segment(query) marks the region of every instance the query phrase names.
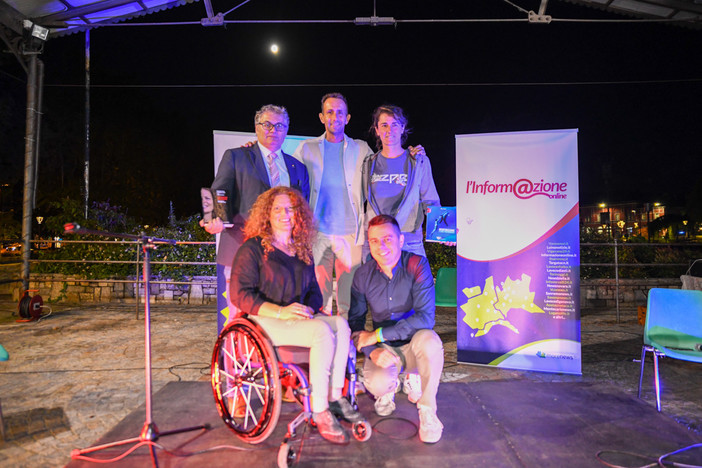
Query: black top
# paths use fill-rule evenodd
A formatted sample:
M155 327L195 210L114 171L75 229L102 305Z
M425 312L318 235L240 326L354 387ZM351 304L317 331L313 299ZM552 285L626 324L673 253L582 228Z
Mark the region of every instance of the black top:
M322 296L316 279L313 265L308 265L296 257L288 255L276 248L268 254L268 258L264 259L264 250L261 244L261 239L257 237L246 241L237 252L232 267L229 291L231 302L245 313L256 315L261 305L265 302L271 302L283 306L296 302L310 306L315 312L320 310L322 306Z

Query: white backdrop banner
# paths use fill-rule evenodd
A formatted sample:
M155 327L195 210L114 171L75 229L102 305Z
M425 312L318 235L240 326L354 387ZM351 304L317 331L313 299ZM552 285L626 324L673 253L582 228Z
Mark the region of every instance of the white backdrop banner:
M466 135L456 136L458 310L457 315L458 361L508 368L581 374L579 292L579 245L577 129L562 130Z

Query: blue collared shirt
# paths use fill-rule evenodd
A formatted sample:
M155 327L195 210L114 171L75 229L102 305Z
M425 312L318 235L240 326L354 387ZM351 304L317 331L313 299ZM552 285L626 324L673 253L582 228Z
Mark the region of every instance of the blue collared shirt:
M435 321L435 296L434 283L429 264L425 257L403 251L397 265L393 268L393 277L389 278L382 272L374 259L359 267L355 273L351 290L351 302L348 319L351 332L365 330L366 314L370 311L374 330L382 326L382 335L388 345L399 346L406 344L419 329L433 329ZM363 347L364 354L368 356L378 345Z

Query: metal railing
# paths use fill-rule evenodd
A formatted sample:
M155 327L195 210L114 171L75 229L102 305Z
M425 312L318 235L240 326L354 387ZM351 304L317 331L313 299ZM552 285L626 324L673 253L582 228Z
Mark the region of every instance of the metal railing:
M601 243L580 243L581 277L583 268L594 267L612 268L614 273L617 316L618 322L620 311L620 281L622 269L631 268L679 268L681 274L689 268L696 259L702 258L702 243L622 243L615 239L613 242ZM42 263L93 264L120 264L135 265L135 280L106 278L98 279L79 279L82 282L125 283L136 283L135 296L138 310L140 300L139 287L143 282L140 277L141 261L141 251L139 242L131 240L118 240L114 241L104 240L32 240L32 245L47 244L118 244L133 245L135 251L133 260L98 260L76 259L40 259L34 258L30 260L30 265L37 265ZM650 262L638 262L622 261L621 256L624 251L628 253L633 250L647 247L655 250L666 249L677 249L688 250L671 257L684 258L684 261L662 262L658 261ZM152 258L151 265L157 267L161 265L198 266L216 266L213 250L212 255L212 261L171 261ZM151 284L164 284L216 286L216 282L193 280L185 281L165 281L153 279ZM178 241L175 246L213 246L216 242ZM609 256L601 250L612 248L611 261L605 262L584 262L587 258L597 257L603 258ZM23 280L18 279L0 279L0 283L19 282ZM49 280L59 282L63 279ZM591 249L598 251L594 254Z
M134 249L134 256L132 260L113 260L109 259L101 260L77 259L52 259L30 258L30 266L50 263L57 264L121 264L134 266L134 279L96 278L81 278L76 280L84 283L135 284L134 290L136 313L138 319L140 308L140 289L144 282L141 276L142 259L141 254L141 242L133 240L50 240L38 239L30 241L33 246L48 245L48 249L64 248L65 245L76 244L87 245L91 244L114 245L132 245ZM197 266L216 267L214 249L212 249L212 261L175 261L161 260L151 257L150 264L153 271L162 265ZM191 286L196 285L216 287L216 281L189 280L175 281L164 281L153 277L149 283L154 284L185 285ZM175 248L179 246L215 246L215 241L177 241L175 245L157 242L156 244ZM22 278L2 278L0 283L9 283L22 282ZM47 278L41 280L48 282L65 282L66 278ZM45 249L38 248L34 251L40 252ZM21 258L17 256L18 262L15 264L20 264ZM5 256L5 261L12 258ZM7 261L3 264L14 264ZM209 276L216 276L214 272ZM38 255L33 251L33 256Z
M610 243L581 243L580 246L581 264L580 262L581 272L583 267L608 267L614 269L616 314L618 324L620 321L620 274L622 268L661 268L680 267L680 274L689 271L696 260L702 257L702 243L634 243L620 242L616 239ZM627 262L620 261L620 257L621 249L632 250L645 247L659 249L671 249L689 250L689 252L682 252L671 256L680 259L685 258L685 262ZM598 248L613 248L612 262L583 262L583 247Z

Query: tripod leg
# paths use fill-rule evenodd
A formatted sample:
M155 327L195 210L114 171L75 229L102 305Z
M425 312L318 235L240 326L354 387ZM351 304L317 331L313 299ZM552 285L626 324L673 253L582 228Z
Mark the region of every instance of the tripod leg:
M131 443L137 443L142 440L139 436L134 438L103 444L82 449L76 449L72 450L71 454L71 458L75 459L83 455L106 449L112 448Z
M158 436L166 436L176 434L193 431L198 430L209 430L211 427L210 423L206 424L184 428L176 429L159 433L158 432Z

